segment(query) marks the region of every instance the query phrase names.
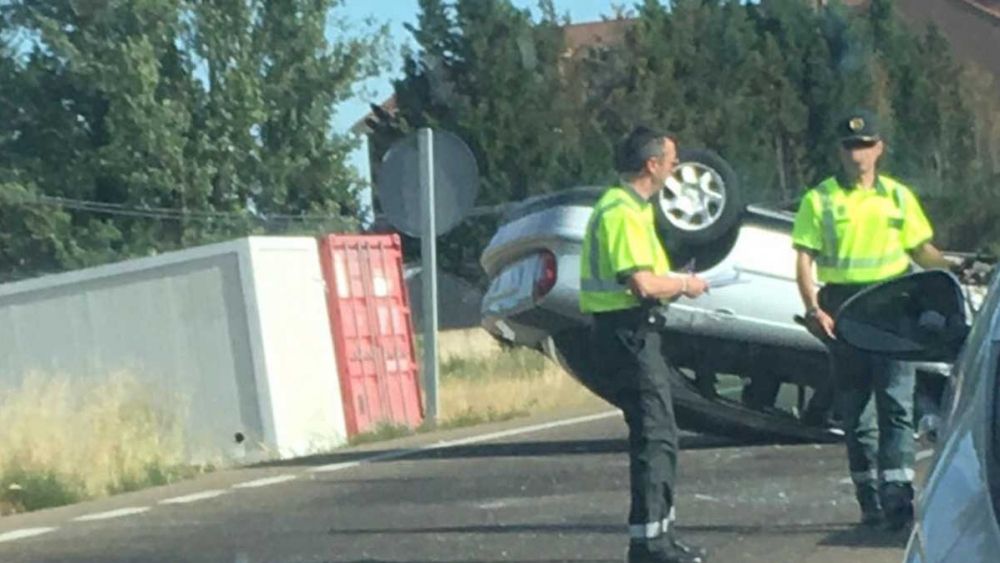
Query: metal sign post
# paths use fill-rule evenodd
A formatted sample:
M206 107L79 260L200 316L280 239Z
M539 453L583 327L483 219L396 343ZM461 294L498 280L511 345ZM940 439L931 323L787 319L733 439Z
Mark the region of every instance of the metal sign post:
M426 408L425 417L432 424L436 424L439 411L439 374L437 341L438 319L436 237L445 234L467 217L475 202L479 184L479 172L473 153L459 137L446 131L421 128L394 143L383 157L376 186L379 200L388 220L400 231L421 240L422 330L424 338L422 370Z
M423 366L426 394L426 418L433 424L437 423L439 371L437 339L438 323L437 275L435 201L434 156L434 132L428 128L423 128L418 131L419 174L422 213L421 264L424 345L423 350Z

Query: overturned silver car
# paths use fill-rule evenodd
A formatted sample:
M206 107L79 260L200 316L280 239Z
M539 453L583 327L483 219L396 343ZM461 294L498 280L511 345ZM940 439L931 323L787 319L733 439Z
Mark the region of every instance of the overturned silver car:
M741 205L736 176L727 163L712 151L681 150L680 163L656 201L659 232L675 266L687 264L702 276L717 281L718 288L696 300L681 299L668 306L663 351L679 369L671 376L677 419L682 428L751 439L834 440L840 434L829 423L829 369L824 346L793 319L803 311L795 283L794 256L791 240L793 213L788 209ZM535 347L557 361L583 384L599 395L588 354L589 317L580 312L578 303L580 255L583 238L592 207L604 188L582 187L529 199L511 208L480 259L491 283L482 303L482 325L496 337L515 345ZM948 364L923 364L919 373L918 409L931 410L944 387Z

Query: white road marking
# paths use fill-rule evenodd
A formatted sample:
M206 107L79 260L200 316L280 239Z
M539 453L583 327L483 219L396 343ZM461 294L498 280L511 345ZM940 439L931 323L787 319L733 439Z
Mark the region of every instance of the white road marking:
M231 487L235 489L252 488L266 487L266 486L283 483L297 479L298 477L294 475L287 474L279 476L249 481L236 484Z
M715 502L721 502L720 499L708 495L700 494L695 494L694 497L695 499L700 500Z
M507 506L509 504L505 501L500 500L481 504L480 503L479 508L485 510L492 510L502 508Z
M356 467L361 465L362 461L353 461L351 462L344 462L325 465L312 468L306 471L312 473L336 471Z
M171 498L159 501L159 504L186 504L217 497L226 494L227 491L223 490L209 490L189 495Z
M615 410L596 414L518 428L455 440L439 442L408 452L407 456L422 451L447 448L478 443L524 434L595 421L609 418L622 416L621 411Z
M37 528L29 528L12 531L0 534L0 542L7 542L37 536L57 530L59 528L51 527L41 527Z
M402 458L423 452L473 444L524 434L595 421L609 418L623 416L620 410L614 410L585 416L528 426L497 432L479 435L455 440L438 442L416 448L393 451L355 461L338 463L315 467L306 471L313 473L337 471L357 467L364 464Z
M74 518L73 521L79 521L81 522L105 520L137 514L140 514L149 511L151 507L130 507L106 512L90 514Z

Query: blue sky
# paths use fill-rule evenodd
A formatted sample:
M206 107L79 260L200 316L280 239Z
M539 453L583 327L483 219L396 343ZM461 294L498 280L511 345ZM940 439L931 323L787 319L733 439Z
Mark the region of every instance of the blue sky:
M366 114L370 103L383 101L392 94L391 80L398 75L401 58L398 53L401 47L411 40L410 34L404 29L404 23L415 23L418 11L418 0L345 0L343 5L337 10L337 14L358 25L355 29L363 29L362 22L372 17L376 22L389 24L393 49L393 68L374 79L367 81L363 86L367 92L356 96L338 107L334 123L338 132L346 132L355 122ZM614 13L614 5L634 6L636 0L553 0L559 14L568 14L573 23L600 20L602 15L608 16ZM364 150L357 150L352 158L352 162L365 179L370 176ZM515 5L528 9L537 14L537 0L513 0Z

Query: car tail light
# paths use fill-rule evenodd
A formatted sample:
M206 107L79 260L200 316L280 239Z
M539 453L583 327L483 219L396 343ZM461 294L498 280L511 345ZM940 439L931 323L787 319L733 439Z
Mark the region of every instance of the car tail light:
M536 272L534 284L533 296L536 301L546 296L552 290L556 283L557 279L557 261L555 255L551 252L546 250L539 253L539 266Z

